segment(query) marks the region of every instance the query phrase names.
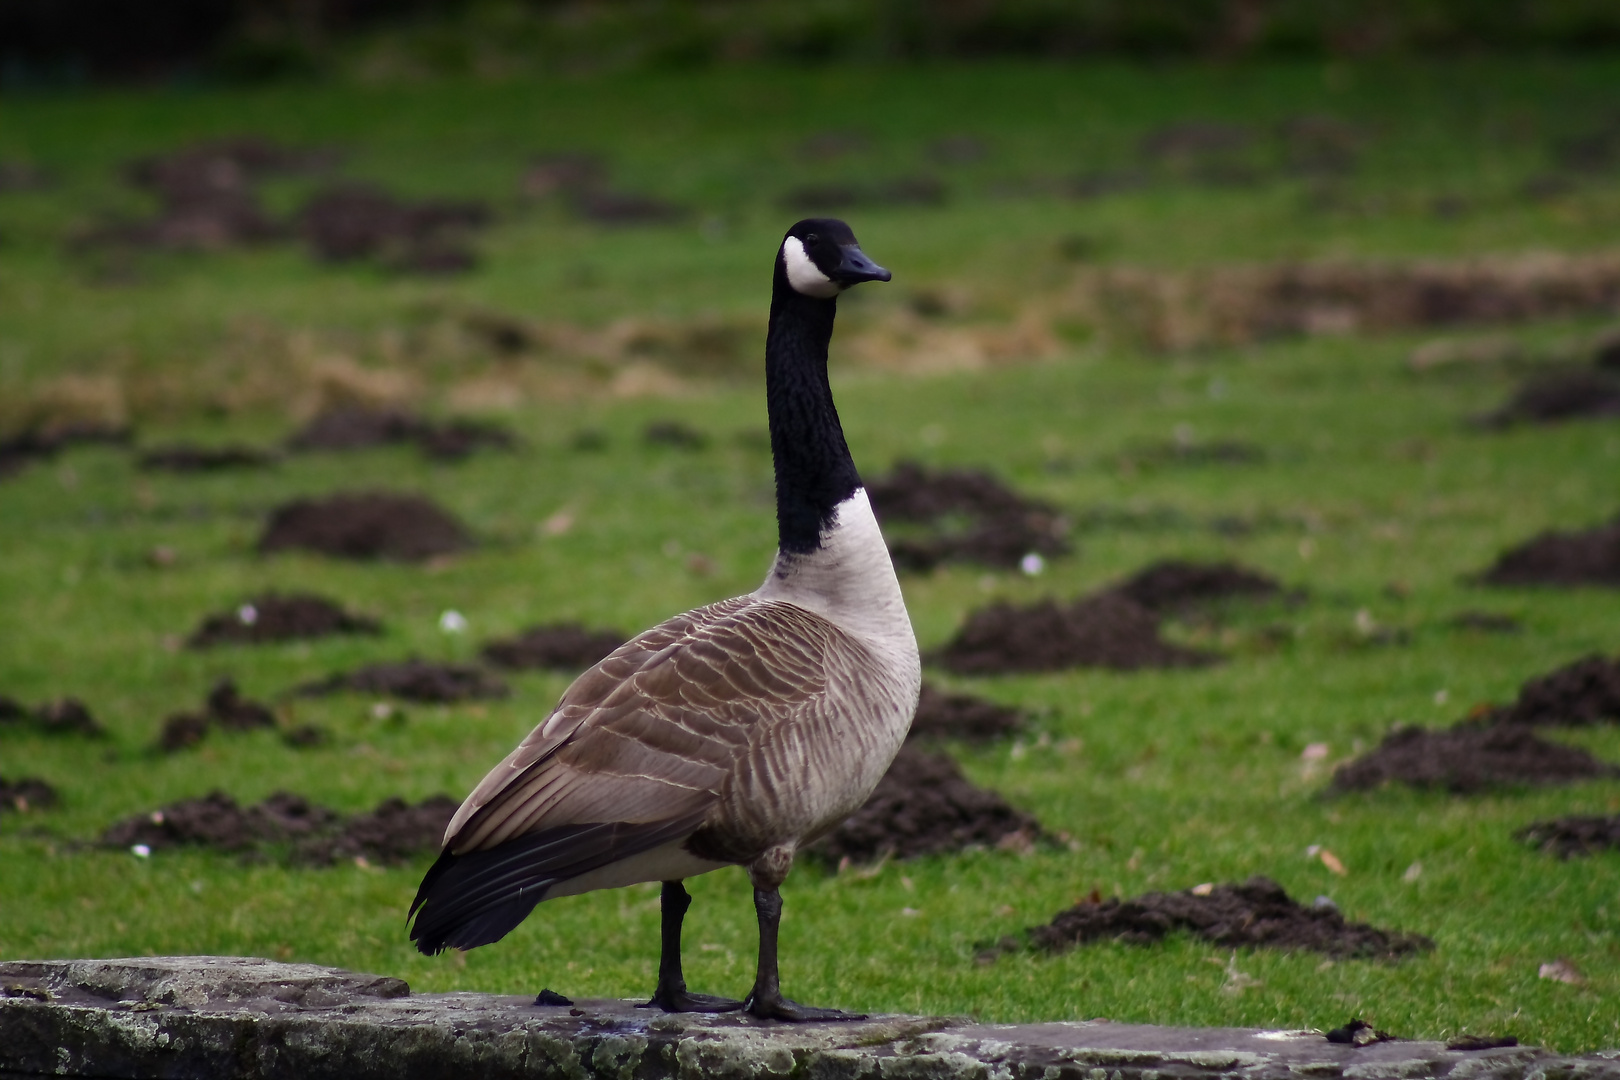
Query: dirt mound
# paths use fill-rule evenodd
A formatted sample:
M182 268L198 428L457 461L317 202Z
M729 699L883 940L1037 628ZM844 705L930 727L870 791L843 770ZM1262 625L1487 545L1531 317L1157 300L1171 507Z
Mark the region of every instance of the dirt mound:
M1037 510L1052 511L1049 504L1025 498L1006 486L985 470L951 469L932 470L914 461L899 461L888 475L869 481L866 487L876 515L883 522L902 521L924 523L953 514L987 517L1014 515Z
M982 847L1027 850L1043 833L1034 817L1009 805L999 794L972 785L950 757L904 746L868 801L832 832L806 850L833 865L868 863L888 856L902 859Z
M1515 838L1532 845L1543 851L1566 859L1577 856L1588 856L1620 848L1620 815L1605 816L1568 816L1552 820L1534 823L1515 833Z
M1573 371L1541 374L1532 378L1519 388L1509 402L1480 420L1486 426L1507 427L1517 423L1555 423L1576 419L1620 416L1620 375L1601 370L1585 369Z
M58 803L58 794L47 782L35 777L21 777L10 781L0 778L0 813L11 811L22 813L48 808Z
M866 485L876 516L885 523L903 522L929 526L924 536L899 536L890 542L891 555L901 569L926 571L946 562L972 562L1015 569L1031 554L1049 557L1067 554L1073 549L1066 538L1068 524L1051 505L1019 495L982 470L930 470L915 462L901 461L891 473Z
M204 706L200 712L174 714L166 719L157 745L164 753L172 753L195 746L203 740L211 729L217 727L229 731L245 731L278 726L275 715L267 706L241 697L233 682L227 679L219 681L206 698Z
M186 473L220 471L238 468L260 468L272 465L277 461L275 454L256 448L237 444L205 447L187 443L170 445L155 447L142 451L138 459L138 467L147 471L165 471Z
M1049 599L1025 608L999 602L974 612L957 634L934 658L949 670L964 674L1053 671L1079 667L1097 667L1122 670L1205 666L1221 659L1215 654L1168 643L1159 636L1159 617L1125 595L1107 591L1063 605Z
M314 865L327 865L359 859L381 864L395 864L405 862L420 854L437 851L451 819L459 807L459 802L441 793L413 805L398 797L387 799L370 812L349 817L335 833L312 837L296 845L292 853L293 862Z
M50 735L77 735L100 738L107 734L101 724L96 721L86 705L77 698L67 697L42 704L30 710L12 699L0 695L0 732L9 727L25 727L37 732Z
M200 649L229 644L246 644L313 639L336 634L379 634L382 626L377 620L350 613L334 602L314 594L281 594L272 592L257 596L231 610L208 615L186 641L187 647Z
M575 213L584 220L607 225L640 225L663 224L681 221L689 216L688 208L651 195L607 188L596 188L575 192L569 200Z
M1498 724L1578 726L1620 721L1620 660L1593 654L1524 683L1514 703L1492 710L1487 716L1487 722Z
M405 411L354 407L343 407L322 412L288 440L287 448L296 451L348 451L385 445L411 443L416 445L429 457L441 460L459 460L482 448L509 449L515 444L511 434L493 425L462 419L438 422Z
M225 793L216 790L201 798L178 801L148 813L134 815L112 825L100 837L103 845L122 849L142 845L150 852L181 846L199 846L232 852L248 852L262 845L284 843L334 828L340 819L338 813L286 792L276 792L257 805L243 808Z
M1518 725L1486 727L1465 723L1442 731L1402 726L1391 731L1376 749L1335 770L1329 789L1336 792L1373 789L1392 782L1465 794L1506 786L1547 786L1620 775L1620 769L1597 760L1584 750L1541 740L1528 728Z
M1580 586L1589 585L1620 587L1620 519L1607 524L1580 531L1546 531L1517 547L1502 553L1494 564L1477 578L1481 583L1511 586L1528 585Z
M260 856L270 848L285 847L287 859L296 864L323 865L354 859L394 864L438 849L444 831L459 804L447 796L438 794L413 805L398 798L387 799L370 812L348 817L297 795L277 791L256 806L244 807L217 790L202 798L178 801L150 813L134 815L109 827L100 838L102 845L124 849L142 845L147 854L167 848L194 846Z
M75 445L92 444L127 444L133 436L129 429L92 424L74 424L26 430L0 440L0 480L21 471L29 464L52 458L63 450Z
M678 420L667 419L649 422L643 430L643 441L649 446L664 446L685 450L701 450L709 446L710 440L706 434Z
M288 549L303 549L343 558L418 561L471 548L472 539L459 521L424 497L380 492L339 493L325 498L294 500L275 509L257 546L263 554Z
M545 669L576 671L590 668L628 640L623 634L610 630L591 630L578 623L561 623L531 627L515 637L488 642L481 648L481 655L491 663L510 670Z
M447 273L471 269L478 259L467 243L467 232L487 225L493 217L486 203L433 200L414 202L401 200L375 186L350 184L331 187L313 196L297 214L297 227L317 259L330 264L375 259L396 272Z
M129 183L156 196L160 209L154 218L108 222L80 236L74 245L83 248L112 247L190 251L213 251L276 240L285 230L266 213L255 186L267 176L318 169L331 160L323 155L297 151L252 136L203 142L167 154L135 160L125 169Z
M1307 950L1344 958L1393 958L1434 948L1431 940L1421 935L1382 930L1366 924L1349 922L1331 903L1305 907L1290 898L1280 884L1258 875L1241 884L1202 886L1174 893L1150 892L1128 900L1091 898L1057 914L1050 923L1027 931L1034 946L1045 951L1060 952L1089 941L1115 940L1133 944L1152 944L1183 930L1220 946Z
M299 687L295 693L305 696L318 696L345 691L379 694L426 703L442 703L503 698L509 694L508 686L478 668L470 665L440 664L413 658L402 662L369 665L350 672L334 674L325 679Z
M1233 597L1259 598L1277 596L1282 592L1280 584L1273 578L1230 562L1202 563L1179 560L1163 560L1149 565L1113 587L1114 591L1134 601L1151 612L1166 614Z
M682 220L689 216L689 208L651 195L610 187L607 163L597 155L579 152L561 152L535 158L522 177L521 189L530 198L561 197L578 217L598 224L613 225L644 225L668 223Z
M1025 717L1020 710L971 695L946 693L925 682L922 687L918 707L908 735L908 739L960 739L965 741L982 742L1018 733L1025 727Z
M1620 256L1604 252L1578 255L1487 256L1455 261L1370 262L1330 261L1162 271L1120 266L1101 267L1078 275L1072 295L1076 313L1108 332L1158 349L1179 350L1219 345L1238 345L1283 336L1381 332L1415 328L1508 323L1585 314L1611 315L1620 305Z

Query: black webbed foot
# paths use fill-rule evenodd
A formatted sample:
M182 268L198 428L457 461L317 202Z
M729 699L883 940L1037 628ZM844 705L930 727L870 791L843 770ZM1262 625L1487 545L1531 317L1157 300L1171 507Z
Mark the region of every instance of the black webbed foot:
M851 1013L836 1009L807 1006L778 996L766 997L756 994L750 997L745 1007L750 1014L758 1018L792 1022L860 1021L868 1018L866 1014Z
M660 987L649 1001L637 1007L646 1008L659 1008L668 1013L718 1013L741 1010L745 1003L739 1000L706 994L689 992L684 989L672 990Z

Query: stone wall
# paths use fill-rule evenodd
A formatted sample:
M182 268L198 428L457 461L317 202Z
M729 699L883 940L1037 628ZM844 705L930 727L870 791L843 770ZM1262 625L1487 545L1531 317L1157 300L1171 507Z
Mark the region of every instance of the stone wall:
M43 1075L110 1078L301 1080L579 1078L626 1080L778 1078L782 1080L1186 1080L1232 1076L1252 1080L1406 1080L1620 1080L1620 1051L1574 1059L1523 1046L1466 1052L1430 1042L1388 1041L1361 1046L1331 1043L1318 1032L1169 1028L1096 1021L1026 1025L984 1025L948 1018L884 1016L861 1022L796 1025L761 1022L742 1015L667 1015L613 999L542 1008L524 998L468 993L416 995L399 979L249 958L163 957L155 958L0 963L0 1078Z

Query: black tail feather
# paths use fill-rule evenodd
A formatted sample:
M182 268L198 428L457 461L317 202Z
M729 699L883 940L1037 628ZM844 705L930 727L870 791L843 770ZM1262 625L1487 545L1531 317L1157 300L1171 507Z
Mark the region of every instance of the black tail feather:
M467 949L495 942L521 923L553 886L685 836L700 825L702 814L650 823L593 823L563 826L516 838L489 849L458 854L444 850L425 876L407 916L415 919L409 935L420 951L431 956L447 948Z

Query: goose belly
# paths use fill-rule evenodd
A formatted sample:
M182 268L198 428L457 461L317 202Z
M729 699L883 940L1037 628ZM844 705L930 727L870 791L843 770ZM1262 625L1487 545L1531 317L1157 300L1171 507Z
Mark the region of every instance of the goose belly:
M724 867L730 863L701 858L685 848L683 840L646 851L552 886L544 895L547 900L604 889L621 887L648 882L676 880L697 876Z

